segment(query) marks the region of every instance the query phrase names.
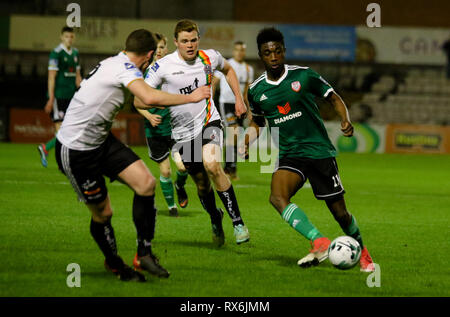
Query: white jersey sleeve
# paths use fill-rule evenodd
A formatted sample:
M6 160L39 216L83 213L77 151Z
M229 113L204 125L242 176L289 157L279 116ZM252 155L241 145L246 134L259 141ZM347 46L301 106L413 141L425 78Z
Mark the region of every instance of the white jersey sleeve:
M160 71L160 66L157 61L153 66L149 66L146 71L146 73L144 77L145 82L150 86L153 88L157 88L162 84L162 80L163 78L161 75L163 71L161 69Z
M211 65L213 70L217 70L220 71L224 68L225 60L221 54L221 53L217 51L212 49L207 49L209 50L205 50L205 52L209 57L211 61Z
M125 62L122 69L119 69L119 71L116 78L117 78L119 84L124 86L127 87L134 81L138 79L142 79L143 78L143 74L142 73L134 64L129 62Z
M122 52L117 55L106 59L100 62L86 77L81 83L80 87L73 97L66 112L64 120L57 134L58 140L64 145L71 149L83 151L97 148L105 141L110 131L115 117L131 94L127 88L134 80L143 79L142 73L130 59Z

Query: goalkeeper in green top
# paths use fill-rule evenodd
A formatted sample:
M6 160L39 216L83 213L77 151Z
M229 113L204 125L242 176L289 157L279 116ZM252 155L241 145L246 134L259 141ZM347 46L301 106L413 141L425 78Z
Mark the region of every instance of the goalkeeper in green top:
M146 118L145 123L145 130L148 149L150 159L158 163L160 171L160 182L162 191L169 209L170 216L178 216L178 210L174 198L174 188L171 177L171 169L169 157L172 148L175 142L171 137L172 131L170 121L170 113L169 108L151 108L146 110L142 109L137 109L140 114ZM175 188L177 193L179 206L186 209L188 202L188 197L184 187L188 174L179 153L174 151L172 153L174 161L177 167L177 178L175 182ZM154 60L145 73L144 78L153 63L168 54L167 44L167 38L160 33L154 33L157 41L157 47L154 56Z
M306 256L298 261L298 266L305 267L318 264L328 257L327 250L330 242L309 220L303 210L293 203L291 199L308 178L316 198L324 201L345 234L354 238L358 241L362 249L360 264L361 271L370 272L374 271L374 265L367 249L363 244L359 228L353 215L347 211L344 196L345 191L341 182L335 157L336 151L329 138L315 101L316 97L324 98L333 105L341 120L341 129L345 137L352 137L353 129L346 106L341 98L321 76L310 68L285 64L285 48L283 34L275 28L268 28L260 31L257 37L258 52L266 72L251 84L248 91L248 102L252 112L252 119L244 143L240 149L241 155L248 156L248 146L259 136L259 127L264 126L266 121L271 129L278 128L279 138L279 157L276 168L272 176L270 202L286 221L298 232L311 242L312 248Z
M74 29L66 26L62 28L60 39L61 43L50 53L49 59L48 72L48 100L44 109L47 114L49 114L54 124L56 132L58 131L63 119L68 106L75 92L80 85L81 79L79 56L78 50L72 46L75 38ZM48 164L47 159L49 152L55 146L56 136L45 144L43 143L38 146L38 150L41 160L42 165L46 168Z

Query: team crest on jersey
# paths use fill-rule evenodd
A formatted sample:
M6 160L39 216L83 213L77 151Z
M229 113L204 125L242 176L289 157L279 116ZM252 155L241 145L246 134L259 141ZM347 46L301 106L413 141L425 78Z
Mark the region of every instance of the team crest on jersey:
M296 82L292 82L291 85L292 90L296 92L299 92L301 88L301 85L299 81L294 81Z
M132 64L127 62L127 63L124 64L126 69L128 70L136 67L135 66L135 65Z
M159 65L156 61L155 64L150 68L155 72L159 69Z

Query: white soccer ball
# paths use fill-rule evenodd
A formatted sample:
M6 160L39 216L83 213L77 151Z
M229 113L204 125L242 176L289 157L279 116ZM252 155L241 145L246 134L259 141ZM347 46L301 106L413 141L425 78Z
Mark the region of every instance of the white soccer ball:
M340 236L332 241L328 249L328 256L330 261L333 265L339 269L349 269L355 266L359 262L361 255L361 249L360 245L354 238L347 236Z

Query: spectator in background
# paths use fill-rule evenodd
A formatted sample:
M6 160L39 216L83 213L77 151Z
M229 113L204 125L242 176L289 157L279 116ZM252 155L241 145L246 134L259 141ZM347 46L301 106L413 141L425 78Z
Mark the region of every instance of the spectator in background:
M219 100L221 117L225 124L224 126L233 128L234 132L226 134L226 159L224 169L225 173L233 180L238 180L237 171L237 148L238 128L243 126L244 118L238 118L235 113L235 97L224 76L221 72L217 71L214 74L215 76L212 83L213 87L213 94L220 84L220 95ZM245 62L246 52L246 44L241 41L235 41L233 49L233 57L227 60L228 62L235 71L239 81L241 92L244 98L246 98L248 87L254 80L254 71L252 66ZM230 129L227 130L229 133Z

